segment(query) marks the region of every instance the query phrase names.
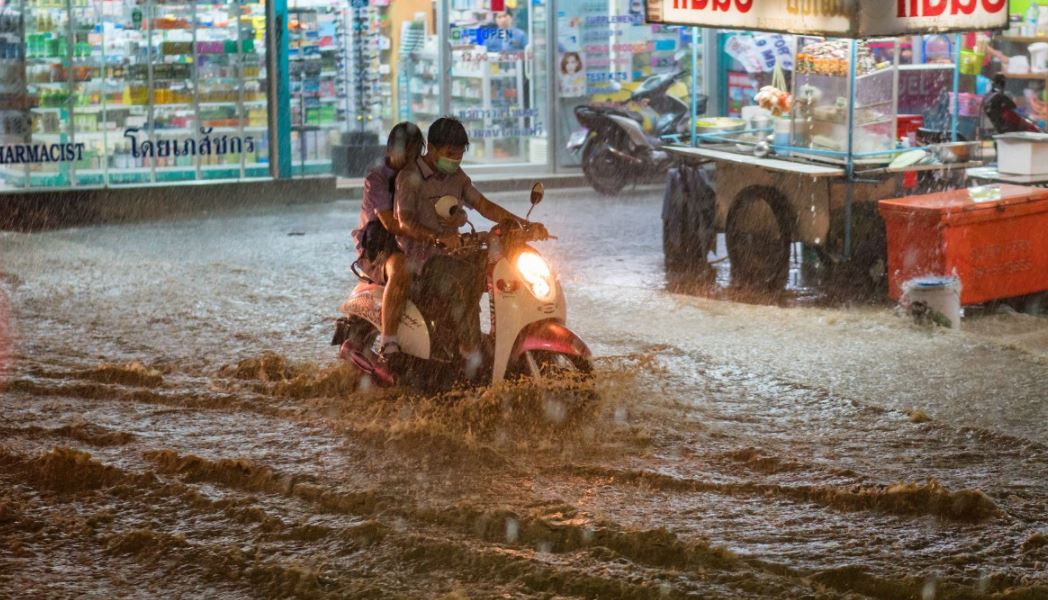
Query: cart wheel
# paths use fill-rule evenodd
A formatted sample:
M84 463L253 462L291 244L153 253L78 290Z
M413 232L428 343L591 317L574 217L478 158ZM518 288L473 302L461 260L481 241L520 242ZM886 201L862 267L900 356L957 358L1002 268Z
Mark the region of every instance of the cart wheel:
M707 277L713 272L707 257L713 247L716 237L715 225L716 199L712 186L700 168L683 166L679 169L671 171L668 190L663 213L663 240L665 263L668 273L702 277Z
M778 191L767 187L752 187L744 190L737 196L729 213L726 225L726 240L731 266L732 285L757 291L777 292L784 288L788 278L793 219L786 201Z
M690 259L688 252L689 223L684 169L670 171L667 194L663 214L663 246L666 271L670 273L680 273L688 270Z

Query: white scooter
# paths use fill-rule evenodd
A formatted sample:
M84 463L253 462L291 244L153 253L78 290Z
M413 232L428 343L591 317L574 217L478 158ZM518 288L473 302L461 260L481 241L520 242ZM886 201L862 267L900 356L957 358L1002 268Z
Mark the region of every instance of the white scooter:
M488 232L464 234L462 247L453 254L464 259L482 262L490 309L491 332L484 337L482 371L490 374L491 384L509 377L522 375L540 378L558 371L575 371L585 374L591 372L590 351L584 342L565 325L566 306L561 285L546 261L528 242L539 241L530 228L510 222L497 225ZM340 346L339 356L383 386L399 383L430 390L447 388L466 379L457 343L458 336L451 322L439 314L445 311L426 306L434 304L423 289L413 289L399 324L397 335L402 352L410 359L403 372L389 373L376 358L376 343L379 336L383 286L362 281L342 306L343 318L338 319L332 344ZM531 190L532 209L541 201L544 191L541 183L536 183Z

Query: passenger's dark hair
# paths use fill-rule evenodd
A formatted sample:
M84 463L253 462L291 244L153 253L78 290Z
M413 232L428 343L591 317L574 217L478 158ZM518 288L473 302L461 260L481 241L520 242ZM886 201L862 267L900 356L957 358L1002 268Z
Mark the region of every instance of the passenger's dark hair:
M448 146L469 147L469 141L467 132L461 121L452 117L442 117L433 122L429 128L427 135L428 143L435 147Z
M405 121L398 123L390 130L386 150L386 157L390 167L398 171L409 164L421 154L425 141L419 127L413 123Z

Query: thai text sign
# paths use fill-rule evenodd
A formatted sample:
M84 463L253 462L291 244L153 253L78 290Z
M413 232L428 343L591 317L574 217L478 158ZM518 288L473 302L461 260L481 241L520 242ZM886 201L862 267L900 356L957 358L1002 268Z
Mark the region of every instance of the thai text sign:
M966 31L1005 28L1008 22L1008 0L648 0L648 22L721 28L775 31L794 33L859 38L900 35L921 32Z

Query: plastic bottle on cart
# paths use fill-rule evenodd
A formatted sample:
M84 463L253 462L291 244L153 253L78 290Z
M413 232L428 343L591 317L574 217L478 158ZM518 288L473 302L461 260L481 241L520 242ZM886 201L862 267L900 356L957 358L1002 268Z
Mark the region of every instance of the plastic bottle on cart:
M1033 37L1037 35L1038 21L1039 13L1037 3L1031 3L1024 16L1024 28L1023 30L1024 36Z

